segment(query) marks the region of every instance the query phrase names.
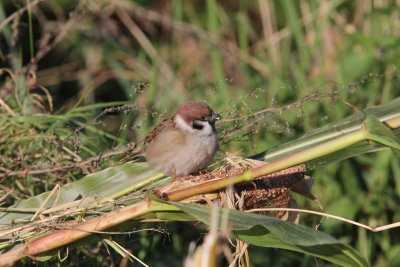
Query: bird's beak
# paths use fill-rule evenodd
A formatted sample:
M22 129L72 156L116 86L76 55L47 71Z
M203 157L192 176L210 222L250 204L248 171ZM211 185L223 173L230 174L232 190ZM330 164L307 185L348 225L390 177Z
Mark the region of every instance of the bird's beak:
M212 113L214 114L210 117L210 121L212 122L215 122L222 119L222 116L216 113Z

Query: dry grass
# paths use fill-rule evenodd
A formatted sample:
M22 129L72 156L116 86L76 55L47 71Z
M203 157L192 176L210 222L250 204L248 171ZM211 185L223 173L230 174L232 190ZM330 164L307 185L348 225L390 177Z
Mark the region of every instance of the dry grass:
M239 151L244 155L250 155L295 138L330 121L335 121L367 106L387 102L398 95L398 41L400 29L396 22L400 14L393 1L304 1L283 3L211 1L216 9L183 1L165 2L151 2L141 5L133 1L78 1L72 2L31 0L27 2L3 1L0 7L5 16L0 23L0 112L0 204L6 208L14 203L79 179L85 175L115 165L140 150L140 142L145 133L159 120L172 111L177 104L187 99L205 99L226 118L219 126L222 151ZM316 174L315 193L328 208L341 212L334 204L341 198L356 206L350 217L354 219L372 216L380 226L397 219L388 207L394 210L399 189L397 161L385 154L376 159L366 156L352 160L352 165L332 165ZM396 261L382 244L392 244L396 250L396 240L377 241L370 237L358 238L326 224L327 229L352 241L352 245L362 247L372 262ZM290 186L284 185L249 194L242 190L251 203L267 196L265 205L275 206L271 198L288 206ZM77 218L82 210L72 210L54 212L55 216ZM383 201L374 201L383 195L387 196ZM224 153L219 153L218 160L222 160ZM370 250L362 244L372 244ZM28 224L31 230L37 226Z

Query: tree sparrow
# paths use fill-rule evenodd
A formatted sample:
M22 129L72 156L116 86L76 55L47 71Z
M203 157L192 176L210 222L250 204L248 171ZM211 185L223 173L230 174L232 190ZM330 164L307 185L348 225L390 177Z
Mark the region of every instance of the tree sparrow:
M197 101L192 101L181 105L175 115L168 117L151 131L147 135L145 139L145 156L150 165L155 169L173 176L185 176L196 172L208 166L212 160L218 148L218 139L214 123L222 117L214 112L211 108L203 102Z

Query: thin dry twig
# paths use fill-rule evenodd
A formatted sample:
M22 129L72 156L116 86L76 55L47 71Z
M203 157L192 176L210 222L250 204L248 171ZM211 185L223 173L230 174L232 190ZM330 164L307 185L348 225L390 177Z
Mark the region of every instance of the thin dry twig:
M6 111L9 115L14 116L17 114L4 102L2 98L0 98L0 106L2 106Z
M171 80L175 80L176 89L181 92L184 92L185 90L183 83L178 79L174 76L173 72L165 61L161 57L150 41L136 23L131 19L126 11L120 8L116 8L116 14L125 25L134 38L136 39L146 52L153 60L155 64L160 66L160 70L164 76Z
M10 190L2 196L0 198L0 203L6 199L14 190L12 189Z
M142 232L150 231L157 232L163 234L167 234L166 230L159 228L145 228L136 230L128 231L99 231L93 230L79 229L74 227L59 225L59 226L51 224L47 224L48 227L59 230L67 229L72 230L83 231L89 233L97 234L114 235L128 235L137 233Z
M67 171L76 168L81 168L84 166L90 165L113 156L118 155L125 154L133 151L137 147L136 144L129 144L124 147L120 149L116 150L111 150L104 153L100 155L89 158L83 161L61 166L51 168L41 169L36 169L17 171L5 170L3 169L4 173L0 174L0 178L11 176L21 176L23 177L27 175L34 175L50 173Z
M126 254L121 256L129 257L132 263L133 261L132 259L136 260L138 262L142 265L146 267L150 267L150 266L146 264L141 260L137 257L135 256L129 251L121 245L115 241L114 240L104 239L103 238L103 242L106 244L108 243L118 247L118 249L123 251Z
M30 71L33 64L35 64L56 47L63 40L67 37L67 34L72 27L80 21L81 16L80 11L81 13L81 6L79 3L76 8L71 12L70 13L70 18L60 26L55 37L54 37L52 42L48 44L42 46L39 51L38 50L35 56L35 57L24 69L25 73Z
M339 216L326 213L322 212L315 211L302 209L292 208L259 208L255 209L248 210L245 212L250 212L271 211L292 211L311 214L317 215L342 221L349 223L368 230L374 232L379 232L391 229L400 227L400 222L397 222L377 227L373 227Z
M53 207L56 206L57 202L58 199L60 194L61 188L59 184L55 184L57 185L51 191L46 198L41 204L40 206L30 220L30 221L34 221L38 215L40 215L46 205L52 196L53 196L54 192L57 192L57 197L55 201L54 202Z
M2 29L2 28L13 20L20 16L29 9L37 5L44 0L35 0L27 4L23 7L16 11L8 17L2 22L0 24L0 33Z

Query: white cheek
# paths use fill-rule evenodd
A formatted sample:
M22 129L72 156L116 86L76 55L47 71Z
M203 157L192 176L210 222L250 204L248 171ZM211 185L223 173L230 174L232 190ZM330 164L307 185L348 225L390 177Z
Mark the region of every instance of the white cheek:
M205 121L197 121L197 124L203 125L203 129L199 130L196 130L196 133L199 135L204 136L208 136L214 134L215 132L209 122Z
M195 129L194 129L189 125L178 115L176 115L174 121L175 119L175 123L177 127L178 128L182 130L184 132L194 133L195 131Z

